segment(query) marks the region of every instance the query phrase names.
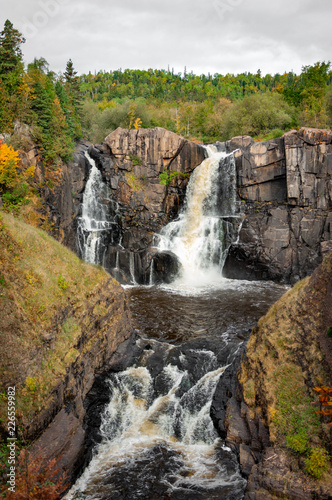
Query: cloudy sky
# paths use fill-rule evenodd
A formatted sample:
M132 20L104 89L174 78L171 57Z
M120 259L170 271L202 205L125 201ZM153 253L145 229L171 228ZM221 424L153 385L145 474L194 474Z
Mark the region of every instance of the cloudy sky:
M64 71L68 58L73 59L74 67L79 73L130 68L146 69L151 68L174 68L174 72L183 72L184 68L197 74L255 72L260 69L263 74L290 71L300 72L302 66L332 59L331 47L332 37L332 0L324 0L186 0L11 0L3 3L0 13L1 29L7 18L25 35L26 43L22 46L25 62L29 63L36 57L44 57L54 72Z

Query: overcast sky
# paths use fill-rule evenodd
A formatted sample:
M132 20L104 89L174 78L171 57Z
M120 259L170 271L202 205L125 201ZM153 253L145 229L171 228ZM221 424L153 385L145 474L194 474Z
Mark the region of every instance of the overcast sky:
M172 69L176 72L183 72L184 68L197 74L255 72L259 69L264 73L281 73L292 70L299 74L302 66L332 59L331 49L332 35L332 0L326 0L98 0L12 0L5 2L1 0L1 31L7 18L25 35L26 42L22 47L25 62L29 63L35 58L45 57L54 72L64 71L67 60L71 58L78 73L130 68L135 69Z

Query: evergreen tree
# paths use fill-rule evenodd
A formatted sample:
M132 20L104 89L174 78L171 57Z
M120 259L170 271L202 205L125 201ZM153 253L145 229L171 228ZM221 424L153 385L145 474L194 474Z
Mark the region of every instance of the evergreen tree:
M21 44L25 42L25 40L20 32L14 28L12 23L8 20L6 20L3 31L0 34L0 77L6 85L13 88L17 84L18 78L22 75L23 71L22 53L20 47Z
M73 138L78 139L82 137L81 117L82 111L82 97L80 89L80 83L79 79L75 70L71 59L69 59L67 63L66 68L64 75L65 81L65 87L66 93L68 97L69 103L69 108L68 106L69 113L66 113L67 122L71 130L73 130Z

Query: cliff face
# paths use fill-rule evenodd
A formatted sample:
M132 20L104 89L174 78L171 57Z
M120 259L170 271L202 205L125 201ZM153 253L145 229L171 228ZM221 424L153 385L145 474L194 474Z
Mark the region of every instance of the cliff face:
M37 149L27 136L26 141L31 144L21 154L23 166L35 165L35 176L41 196L41 206L37 207L45 226L57 239L78 253L77 226L84 191L91 167L84 153L88 150L111 191L114 221L113 232L107 236L103 250L103 264L120 282L132 282L133 268L136 282L149 283L151 260L156 258L150 250L154 234L177 215L182 206L190 174L204 159L206 150L202 147L162 128L130 130L118 128L100 145L79 144L69 165L62 164L54 172L44 167ZM251 137L237 137L225 143L216 143L227 152L234 152L236 162L238 198L241 206L243 222L237 243L231 246L224 270L225 277L252 279L273 279L293 282L313 272L332 247L332 159L332 131L304 128L297 131L291 131L280 138L256 144ZM158 256L161 280L178 267L170 255ZM160 184L160 173L168 180L167 184Z
M236 161L238 197L241 201L243 222L237 243L231 246L224 270L225 277L255 279L273 279L293 282L313 272L332 247L332 220L331 216L332 196L332 131L304 128L298 131L290 131L281 138L255 144L251 137L237 137L228 142L219 144L219 148L234 153ZM145 250L151 243L153 234L177 215L182 205L188 180L184 175L189 174L204 158L204 149L168 131L159 128L148 130L128 130L118 129L107 137L104 144L89 150L108 185L112 188L112 195L118 203L121 222L119 241L124 248L109 248L106 258L106 267L110 270L116 268L116 258L120 259L120 266L123 272L119 279L129 280L130 254L134 263L137 281L147 283L152 255ZM177 176L166 186L159 183L159 174L164 171L168 174L175 171L184 173Z
M152 254L148 249L152 242L153 235L178 214L184 198L190 172L204 160L205 148L162 128L130 130L118 128L105 139L105 143L89 148L89 154L95 161L102 174L104 180L111 188L113 200L117 203L118 233L108 247L103 260L105 268L113 272L117 278L124 282L131 282L132 276L130 260L134 263L135 277L136 282L148 284L149 280ZM160 268L172 269L177 263L169 263L170 256L165 256ZM160 184L160 173L169 179L172 173L172 178L168 184ZM119 260L121 272L115 272L117 258Z
M313 387L331 386L332 374L332 340L328 333L332 320L332 253L330 253L312 276L298 283L275 304L252 332L238 378L238 385L228 404L226 419L226 429L227 443L238 450L242 472L249 478L245 500L271 499L276 497L295 499L332 498L331 464L327 459L326 450L331 454L332 446L332 430L329 417L318 416L316 411L320 409L317 393Z
M250 137L236 137L222 145L229 152L234 150L238 179L238 193L243 202L244 220L237 245L231 248L225 271L226 275L231 277L276 279L294 282L312 272L319 264L326 253L332 249L332 218L331 214L332 198L332 131L303 128L298 131L290 131L281 138L260 143L254 143Z
M67 164L58 159L57 166L46 167L38 149L31 139L31 132L28 127L23 127L23 132L18 129L16 133L25 141L24 146L19 151L21 162L21 170L34 168L34 176L30 182L38 194L30 199L30 203L25 208L21 215L27 223L44 229L50 234L73 251L78 252L75 218L80 214L80 205L89 173L89 166L84 154L90 144L82 142L77 145L73 155L73 160Z
M0 360L1 380L1 393L6 392L8 386L16 386L16 409L18 436L27 441L35 440L42 434L32 447L31 458L37 457L44 464L55 458L60 471L70 476L82 450L84 438L83 420L85 415L84 400L93 383L96 374L108 369L113 354L119 345L130 336L132 329L124 291L102 268L85 264L74 254L44 232L27 225L2 212L0 232L0 260L1 266L0 297L1 305L0 328L0 348L3 355ZM6 402L1 398L1 435L6 438Z

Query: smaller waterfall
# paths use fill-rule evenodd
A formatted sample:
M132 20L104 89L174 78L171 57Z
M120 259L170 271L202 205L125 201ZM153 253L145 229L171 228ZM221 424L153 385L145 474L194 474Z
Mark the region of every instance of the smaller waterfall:
M138 285L137 284L135 277L135 256L133 252L130 252L129 255L129 268L132 281L134 285Z
M124 371L112 375L109 381L112 394L110 401L103 414L101 428L102 440L91 462L75 485L67 495L66 499L121 498L135 499L144 498L195 498L195 492L201 493L197 498L210 499L224 498L228 500L241 496L245 482L240 476L237 465L228 471L218 457L221 452L231 457L230 450L224 447L210 417L211 400L218 382L227 366L218 366L217 356L211 351L193 349L190 353L198 360L197 374L190 373L190 364L191 358L181 354L176 364L166 363L155 382L146 366L129 367ZM130 485L135 495L120 496L117 487L122 492L129 477L136 478ZM152 483L159 485L164 493L159 496L150 495ZM151 470L145 462L161 469L162 473ZM167 460L160 460L160 451ZM187 496L188 492L193 492L193 497Z
M161 251L170 251L177 255L182 265L183 271L182 280L187 282L208 281L213 277L220 276L232 238L233 226L229 219L236 217L236 174L234 157L223 152L218 152L214 146L207 146L207 152L209 156L194 170L188 185L184 209L177 220L168 224L157 237L157 248Z
M91 167L89 177L84 191L82 207L82 214L78 224L78 239L80 251L82 259L89 263L98 264L103 264L103 253L106 248L105 242L111 235L116 223L111 213L114 209L110 190L103 181L100 171L96 167L95 162L86 151L85 155L89 162Z

